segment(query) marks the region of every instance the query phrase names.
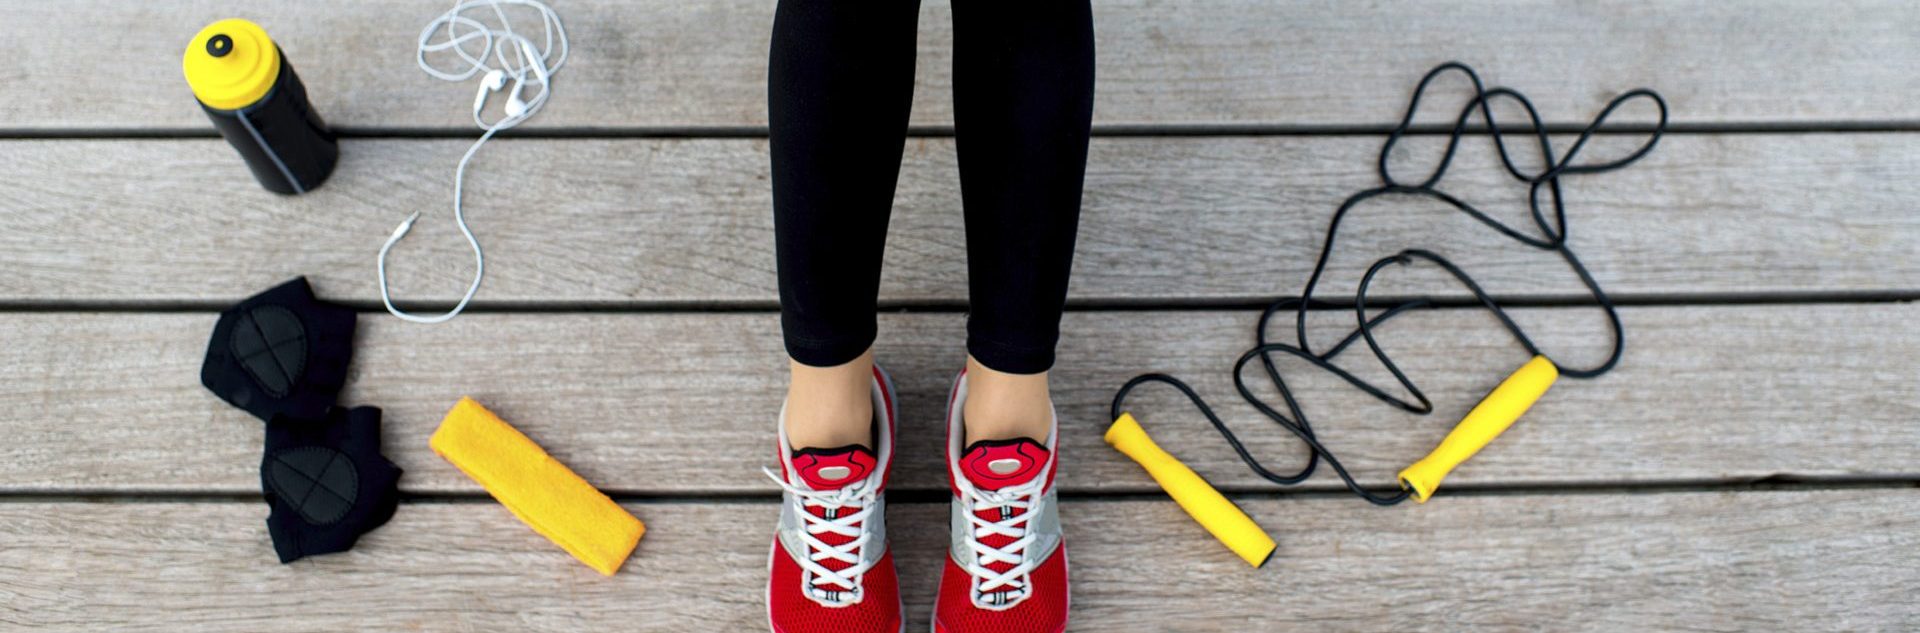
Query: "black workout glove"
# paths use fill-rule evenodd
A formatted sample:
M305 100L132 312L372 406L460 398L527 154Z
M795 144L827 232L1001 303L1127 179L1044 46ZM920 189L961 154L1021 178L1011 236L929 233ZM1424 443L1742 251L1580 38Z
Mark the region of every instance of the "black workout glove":
M300 420L317 420L328 414L346 380L355 327L355 312L350 308L318 300L303 276L249 298L221 313L210 341L201 373L202 383L219 397L265 421L281 415Z
M262 487L271 510L267 523L274 546L282 564L307 556L349 550L361 535L386 523L394 513L398 502L397 481L403 471L380 454L380 408L363 406L350 409L332 407L322 420L313 421L277 416L267 423L265 449L261 467Z

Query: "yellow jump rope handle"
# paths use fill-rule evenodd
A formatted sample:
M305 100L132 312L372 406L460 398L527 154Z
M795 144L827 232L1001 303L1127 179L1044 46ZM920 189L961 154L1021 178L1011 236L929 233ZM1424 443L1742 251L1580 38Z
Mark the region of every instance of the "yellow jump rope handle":
M1423 504L1435 491L1445 476L1488 444L1521 416L1545 393L1558 377L1557 367L1544 356L1536 356L1509 376L1467 414L1429 455L1400 472L1398 476L1403 485L1412 491L1412 498Z
M1196 473L1158 446L1129 413L1123 413L1112 425L1104 436L1106 442L1144 467L1162 488L1193 518L1225 545L1249 564L1257 568L1266 562L1277 547L1276 542L1240 509Z

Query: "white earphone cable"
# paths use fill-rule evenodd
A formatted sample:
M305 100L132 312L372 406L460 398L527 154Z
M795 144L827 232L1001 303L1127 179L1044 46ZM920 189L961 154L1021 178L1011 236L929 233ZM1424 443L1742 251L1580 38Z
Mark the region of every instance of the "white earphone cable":
M463 203L464 175L469 163L483 144L501 130L511 128L533 116L546 104L551 92L550 78L564 65L570 48L558 15L540 0L465 0L432 21L421 31L416 50L416 60L421 69L440 80L461 81L486 73L476 96L473 112L474 122L485 131L466 151L456 169L453 196L454 219L471 248L476 260L474 278L462 299L446 313L432 316L417 315L396 308L390 296L386 268L389 251L407 234L421 214L416 211L396 227L380 249L377 264L380 295L387 310L396 317L415 323L442 323L460 314L476 295L484 275L484 254L465 218ZM541 13L543 25L540 45L514 31L502 5L519 5ZM508 78L514 82L502 118L489 124L482 115L489 94L504 87ZM452 51L466 66L451 72L435 67L427 58L429 53ZM481 8L491 9L499 28L491 28L483 21L463 14ZM522 90L528 82L537 83L540 89L531 98L521 99ZM478 41L484 46L477 54L467 49L468 43ZM431 41L443 29L447 34L444 42ZM488 65L490 55L499 67Z

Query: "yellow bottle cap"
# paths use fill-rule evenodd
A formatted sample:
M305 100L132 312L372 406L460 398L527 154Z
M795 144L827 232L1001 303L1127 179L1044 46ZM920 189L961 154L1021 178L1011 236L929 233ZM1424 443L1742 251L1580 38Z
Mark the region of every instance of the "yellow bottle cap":
M183 55L183 69L186 79L197 98L207 106L222 110L238 110L254 104L270 91L279 73L281 62L279 51L261 27L245 19L227 19L210 24L193 37Z

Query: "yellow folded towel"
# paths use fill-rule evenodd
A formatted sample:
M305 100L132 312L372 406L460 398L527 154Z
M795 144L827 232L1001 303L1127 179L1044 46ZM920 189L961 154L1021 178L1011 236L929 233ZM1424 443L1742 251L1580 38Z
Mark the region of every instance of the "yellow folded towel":
M636 546L646 529L641 522L510 425L472 399L464 397L449 411L429 441L432 449L486 489L496 499L527 525L603 575L613 575Z

